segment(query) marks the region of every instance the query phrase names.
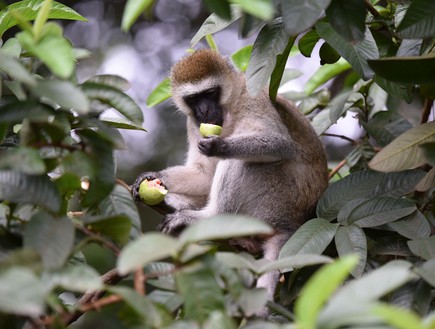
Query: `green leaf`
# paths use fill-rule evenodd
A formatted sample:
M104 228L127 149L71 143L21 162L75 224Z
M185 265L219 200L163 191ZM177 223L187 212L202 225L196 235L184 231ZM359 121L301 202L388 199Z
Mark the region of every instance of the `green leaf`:
M315 29L311 29L300 38L298 42L298 47L303 56L307 57L311 57L311 54L315 46L318 42L320 39L320 37ZM298 3L300 3L299 0Z
M373 79L380 87L390 95L398 97L409 103L412 101L413 97L412 90L412 86L410 85L396 83L382 78L379 76L375 75Z
M364 271L366 263L367 257L367 240L363 230L359 227L355 225L348 226L340 226L335 236L335 242L338 254L340 258L344 258L345 256L353 254L358 256L358 262L351 272L354 277L359 278L361 277Z
M329 186L320 199L317 205L317 215L322 218L332 220L336 218L340 210L346 203L355 199L368 198L379 196L401 196L411 192L419 181L424 176L424 172L416 170L385 174L368 170L351 174Z
M16 38L10 38L2 45L0 49L0 53L2 53L5 55L13 57L18 59L20 55L22 50L21 46L19 42Z
M314 24L328 6L332 0L308 0L304 1L294 0L286 0L281 2L282 14L286 30L289 35L295 36L313 26Z
M140 15L140 14L146 10L152 5L154 1L152 0L128 0L125 6L123 13L121 26L123 31L127 32Z
M86 82L105 85L108 86L125 91L129 89L130 87L130 83L126 79L122 77L117 75L105 74L99 74L101 75L96 75L86 81Z
M231 18L231 8L229 2L226 1L228 0L221 1L223 0L204 0L204 3L209 10L210 11L215 13L220 17L225 20L230 20Z
M238 327L235 322L234 319L224 312L220 311L212 311L208 317L202 328L205 329L223 329L221 328L230 329L237 329Z
M397 137L401 134L413 127L409 122L395 111L381 111L377 113L370 119L368 123L363 123L364 127L370 136L374 138L379 145L384 146L393 141Z
M123 286L111 286L109 291L121 297L124 301L141 319L145 328L161 328L163 327L161 315L160 315L156 306L152 303L150 299L145 296L139 294L131 288Z
M263 274L271 271L278 270L282 273L286 272L291 271L295 268L302 268L306 266L316 265L319 264L329 263L333 260L330 258L325 256L314 254L303 254L299 254L292 256L283 257L273 261L264 262L264 258L254 262L255 272L259 274Z
M414 267L414 271L433 287L435 287L435 259L431 259L429 260L419 267Z
M375 197L358 204L350 213L346 221L350 224L354 223L356 225L360 227L370 227L379 226L407 216L417 210L415 203L410 200L398 198L384 197Z
M135 203L129 190L122 186L117 184L107 198L104 199L100 204L101 214L109 216L118 215L124 215L128 217L131 223L132 229L130 235L132 237L136 237L142 232L141 227L141 223L139 214Z
M362 41L364 38L366 26L365 27L366 11L364 2L359 0L332 0L330 5L326 10L326 14L332 27L334 28L337 33L347 41L355 42L356 41Z
M153 107L159 104L168 99L172 96L171 91L170 83L170 79L169 78L165 78L162 82L159 83L155 89L151 92L146 101L146 105L149 107Z
M379 58L379 52L375 41L369 29L366 29L364 38L361 42L354 44L349 43L345 40L333 29L329 23L323 22L319 22L315 25L318 34L336 50L344 59L350 63L355 71L364 79L369 79L373 77L374 73L368 65L366 60Z
M327 301L339 286L346 278L357 263L358 259L356 256L349 256L330 264L325 265L312 276L302 289L300 295L295 304L295 311L296 322L301 328L312 329L317 328L317 318L320 311Z
M28 175L14 171L0 170L0 199L12 202L28 203L41 206L49 210L56 212L60 210L60 196L55 186L46 175Z
M132 225L131 220L127 216L123 215L113 215L109 217L105 216L101 216L85 217L83 220L83 224L87 227L93 231L98 233L102 235L108 236L115 241L121 244L124 244L128 242Z
M83 92L87 95L89 99L94 99L99 101L112 107L116 110L134 123L140 125L143 123L143 114L141 109L132 98L120 90L111 86L102 84L98 84L90 82L86 82L81 85Z
M372 323L373 318L370 318L371 310L373 302L397 288L414 279L415 275L410 270L411 264L403 261L390 261L389 263L367 274L360 278L349 282L340 289L330 298L328 303L324 309L320 313L317 324L318 327L329 327L333 328L344 327L357 321L359 324L364 323Z
M233 63L240 71L244 72L247 70L249 63L250 58L252 51L253 45L248 45L238 50L238 51L231 55L231 58Z
M426 163L426 159L423 150L419 145L435 141L435 122L428 122L407 131L401 135L375 155L375 157L369 162L369 167L375 170L382 171L398 171L406 169L418 167Z
M400 220L392 222L387 224L388 227L391 228L403 236L412 239L420 239L429 237L431 232L431 227L424 215L421 212L417 211L412 214Z
M66 217L56 218L45 212L38 212L31 218L30 222L26 225L24 233L24 247L37 251L41 257L44 267L48 269L56 269L62 267L67 260L72 250L74 243L75 229L70 219Z
M282 54L277 55L276 64L271 74L270 82L269 87L269 98L273 101L275 101L281 82L288 58L296 38L294 37L290 37L288 43Z
M19 171L25 174L34 175L41 175L46 173L46 168L45 164L40 155L39 151L35 149L24 147L20 147L16 148L10 148L3 150L0 149L0 170L10 169L11 170Z
M409 56L419 56L420 54L421 49L423 41L422 39L403 39L401 43L399 49L397 50L396 57Z
M76 265L74 266L68 266L57 271L45 273L43 277L45 284L49 286L51 290L57 287L61 287L69 291L78 292L85 292L89 290L101 290L103 287L103 283L101 278L98 272L94 269L86 265Z
M239 306L242 310L245 316L250 317L261 311L266 305L267 301L267 291L262 288L252 289L243 289L241 295L237 298L237 302Z
M311 95L316 89L335 77L351 68L351 66L344 58L340 58L336 63L322 66L318 68L314 74L310 78L306 83L304 87L304 90L307 95Z
M337 62L341 57L340 56L335 50L335 49L330 46L327 42L324 42L319 49L320 63L322 66L326 64L333 64Z
M178 244L176 239L159 233L147 233L134 241L126 245L121 252L117 262L117 267L121 275L126 274L144 266L145 265L154 261L160 260L167 257L173 256L178 250Z
M277 18L271 23L264 26L259 33L254 43L250 63L246 72L247 84L247 88L250 94L256 95L263 89L275 68L278 55L283 53L290 39L284 29L282 18Z
M0 50L0 71L4 72L12 78L18 81L25 83L29 85L35 85L36 81L32 74L27 71L23 64L12 56L7 55Z
M105 117L105 116L99 120L101 122L111 127L119 129L133 130L146 131L143 127L136 124L126 119L121 117L117 118L113 118Z
M226 20L220 17L214 13L212 14L205 20L200 28L194 36L191 41L191 47L193 47L204 37L209 34L213 34L220 31L224 29L242 17L242 12L239 6L231 5L231 20Z
M26 0L22 1L19 1L6 7L6 8L0 11L0 39L4 32L17 24L14 18L12 17L11 12L15 12L22 16L26 20L34 20L36 17L39 10L43 4L43 0ZM52 4L51 9L48 16L49 19L59 19L72 20L87 21L87 19L82 16L72 9L60 3L54 1Z
M274 8L273 4L271 0L231 0L229 1L239 6L243 11L253 16L261 19L267 21L273 18L274 12Z
M377 304L373 309L373 313L381 318L383 321L397 329L407 329L411 328L416 329L424 329L428 327L424 326L422 321L416 313L410 310L386 304Z
M152 302L165 307L165 309L172 313L178 311L182 305L183 304L183 300L181 296L175 293L170 291L158 290L156 289L147 294L148 297ZM147 280L148 284L150 280ZM178 320L177 323L178 325Z
M349 98L355 92L352 90L348 91L345 91L334 97L330 103L329 107L328 107L330 111L329 114L330 123L335 124L341 116L343 116L349 107L350 106L345 106Z
M208 240L224 239L243 236L247 236L261 234L267 235L273 233L273 229L268 225L262 221L248 217L237 215L219 215L206 219L204 219L194 224L187 227L181 234L179 238L179 244L184 245L201 241Z
M48 18L49 14L52 4L53 0L45 0L42 5L40 9L38 10L37 15L34 22L33 29L33 35L36 41L40 41L39 40L42 34L43 28Z
M430 38L435 35L435 3L430 0L413 0L410 4L407 10L396 31L400 37L407 39Z
M69 81L55 80L39 80L35 86L30 88L33 93L39 97L44 97L48 98L52 100L60 106L66 109L71 109L81 114L87 114L89 111L89 102L85 94L78 88Z
M435 236L432 236L425 239L413 240L407 242L408 245L411 251L416 255L426 260L429 260L435 258Z
M280 259L286 257L299 254L317 254L319 255L323 252L333 239L338 228L338 224L333 224L322 218L316 218L310 220L301 226L290 238L281 249L279 256Z
M175 275L177 290L184 298L184 303L183 307L185 319L190 320L194 320L202 323L207 320L209 314L213 311L222 310L220 311L225 311L225 299L222 291L216 280L215 274L212 269L197 263L189 267L185 267L181 270L176 272Z
M47 122L50 117L54 116L54 110L50 107L44 104L38 103L33 102L35 101L18 101L2 106L0 113L0 122L13 123L21 123L23 119L28 119L32 122Z
M24 49L31 53L41 60L54 74L61 78L65 79L70 78L75 68L75 60L70 42L65 38L56 34L47 33L36 43L31 34L27 31L23 31L15 35L20 42Z
M9 313L26 316L36 316L41 315L44 311L44 301L46 293L44 286L40 280L28 269L19 267L14 267L1 272L0 273L0 294L4 297L0 299L0 311L3 313Z
M375 60L368 60L368 64L375 73L381 77L394 82L406 84L413 84L435 83L435 76L431 73L435 71L435 54L429 54L422 56L398 57L388 57ZM403 74L403 72L407 72L407 74ZM435 15L434 17L434 23L435 21Z
M422 192L429 191L434 185L435 187L435 168L432 168L415 187L416 191Z
M90 179L90 186L83 197L82 201L83 205L88 206L97 204L110 194L115 184L115 168L112 143L92 129L83 129L83 130L75 131L85 145L87 145L87 155L92 164L93 170Z
M330 109L328 108L324 108L326 109L323 109L315 116L311 122L312 125L317 135L319 136L322 134L331 127L333 123L330 120ZM318 103L317 99L315 99L315 100L316 104L317 107Z

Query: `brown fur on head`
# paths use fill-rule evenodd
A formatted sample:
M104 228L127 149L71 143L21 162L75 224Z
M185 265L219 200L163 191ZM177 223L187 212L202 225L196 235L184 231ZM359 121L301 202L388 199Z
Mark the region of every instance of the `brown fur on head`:
M173 87L185 83L195 83L203 80L208 77L213 76L226 75L231 74L234 70L230 62L216 51L209 49L202 49L204 50L199 50L185 57L173 66L171 73L171 83Z

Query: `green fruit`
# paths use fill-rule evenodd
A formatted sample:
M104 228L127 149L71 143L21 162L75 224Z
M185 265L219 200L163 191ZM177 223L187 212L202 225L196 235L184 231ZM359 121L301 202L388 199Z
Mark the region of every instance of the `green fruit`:
M201 135L204 137L211 136L209 135L214 135L218 136L221 134L222 128L221 126L212 124L202 123L201 122L199 130Z
M160 179L156 179L151 181L145 180L140 184L139 189L139 195L142 201L143 202L148 205L156 205L163 201L168 191L161 184Z

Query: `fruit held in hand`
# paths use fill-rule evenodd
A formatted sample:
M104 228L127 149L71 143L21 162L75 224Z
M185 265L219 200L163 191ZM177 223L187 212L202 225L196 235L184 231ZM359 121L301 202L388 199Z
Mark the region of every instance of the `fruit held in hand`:
M210 136L211 135L215 135L219 136L221 134L222 128L221 126L212 124L202 123L201 122L199 130L201 135L204 137Z
M139 187L139 195L142 201L143 202L148 205L156 205L163 201L168 191L166 189L161 183L160 179L155 179L150 181L146 180L142 181Z

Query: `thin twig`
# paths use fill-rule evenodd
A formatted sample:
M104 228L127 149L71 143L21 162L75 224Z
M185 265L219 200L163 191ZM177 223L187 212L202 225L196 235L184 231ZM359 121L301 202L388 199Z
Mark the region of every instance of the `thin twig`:
M353 144L354 145L358 144L357 143L356 141L346 136L342 135L335 134L329 133L323 133L322 136L333 137L339 138L347 141Z
M136 270L134 274L134 288L137 293L141 295L145 295L146 291L145 290L145 281L146 277L145 276L142 268L140 268Z
M346 159L342 160L329 174L329 179L331 179L345 164L346 166L347 161Z
M365 5L368 11L375 17L379 17L381 16L379 12L376 9L371 3L369 0L365 0Z
M120 296L116 295L111 295L106 297L105 297L91 303L81 305L79 310L83 313L84 313L91 310L97 310L101 309L101 307L121 301L122 299Z
M102 291L89 291L80 298L77 303L78 308L75 312L69 313L66 312L61 315L62 320L65 325L68 325L74 322L84 314L88 310L98 308L102 306L116 301L116 297L109 296L102 301L101 297L104 292ZM114 285L121 281L125 276L121 276L116 269L112 269L101 276L102 282L107 285ZM52 324L54 320L54 316L47 316L41 319L41 320L44 325L48 325Z
M116 178L116 183L122 186L123 186L130 191L131 191L131 189L129 185L124 181L118 178Z
M99 235L90 230L86 227L85 226L80 224L76 224L75 227L80 231L94 240L101 242L106 247L111 250L117 255L120 253L120 250L118 246L117 246L113 243L112 242L105 239Z

